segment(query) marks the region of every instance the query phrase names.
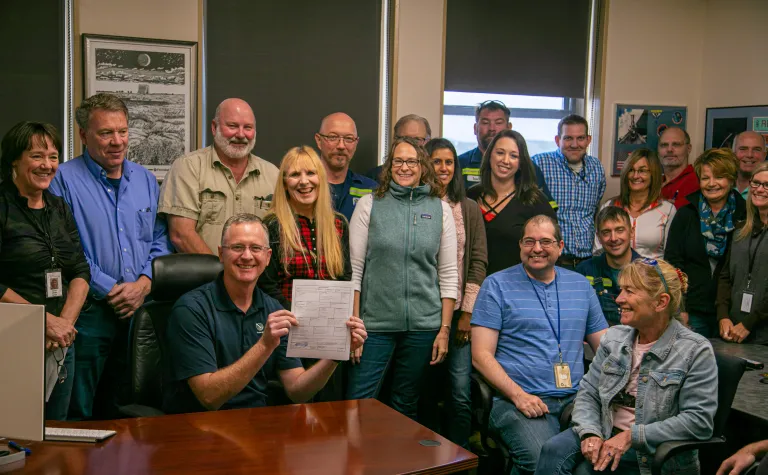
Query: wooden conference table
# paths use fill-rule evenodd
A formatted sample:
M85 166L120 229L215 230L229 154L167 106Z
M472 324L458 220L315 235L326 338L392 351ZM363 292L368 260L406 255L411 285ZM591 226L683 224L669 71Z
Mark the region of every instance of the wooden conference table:
M455 445L446 439L373 399L307 404L95 422L50 422L50 426L117 430L117 435L98 444L49 442L31 442L24 445L32 450L24 468L14 473L57 474L110 474L114 475L191 473L200 474L376 474L417 473L447 474L478 467L477 456ZM440 446L423 445L421 441L438 441Z
M741 379L731 408L756 419L764 424L768 424L768 384L760 383L763 373L768 373L768 346L752 344L740 344L727 342L719 338L709 339L715 352L736 357L740 357L762 362L766 367L761 370L746 370Z

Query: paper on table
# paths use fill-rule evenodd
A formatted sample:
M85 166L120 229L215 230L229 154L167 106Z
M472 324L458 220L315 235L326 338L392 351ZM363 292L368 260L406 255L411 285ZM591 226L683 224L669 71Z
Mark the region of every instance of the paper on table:
M59 357L59 361L64 361L68 348L54 350L60 352L55 355L53 351L47 351L45 357L45 402L49 402L48 401L54 388L57 383L59 375L58 366L56 357Z
M350 333L346 323L352 314L353 306L353 288L350 282L297 279L293 281L292 310L300 325L289 330L287 357L297 357L323 359L348 360L350 355Z

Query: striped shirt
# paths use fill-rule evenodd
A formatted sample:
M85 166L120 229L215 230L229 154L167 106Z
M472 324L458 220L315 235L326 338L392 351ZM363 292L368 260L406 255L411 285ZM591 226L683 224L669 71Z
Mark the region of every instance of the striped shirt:
M606 187L606 176L602 165L596 157L585 155L582 169L577 173L571 170L565 157L559 149L555 151L538 154L532 157L532 161L542 170L548 187L558 206L557 215L565 244L564 254L584 258L592 256L593 239L595 235L594 218Z
M562 397L576 392L584 373L583 358L583 342L586 336L608 328L596 295L586 278L575 272L556 267L556 279L547 284L529 278L521 263L485 278L475 304L471 324L486 327L499 331L495 357L510 378L527 393L542 396ZM557 340L553 331L558 329L558 294L560 309L560 336L563 362L569 363L573 387L569 389L556 389L554 376L554 364L559 362Z

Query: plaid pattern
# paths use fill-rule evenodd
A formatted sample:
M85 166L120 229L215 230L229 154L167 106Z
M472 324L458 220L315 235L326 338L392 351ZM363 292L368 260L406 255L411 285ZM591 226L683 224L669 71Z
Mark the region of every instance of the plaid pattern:
M592 253L592 247L595 234L594 223L594 217L606 187L605 173L602 165L596 157L585 155L584 160L584 166L578 174L574 173L569 167L566 159L559 149L555 151L538 154L532 157L532 161L542 170L547 184L558 207L557 216L562 232L565 245L564 254L582 258L590 257Z

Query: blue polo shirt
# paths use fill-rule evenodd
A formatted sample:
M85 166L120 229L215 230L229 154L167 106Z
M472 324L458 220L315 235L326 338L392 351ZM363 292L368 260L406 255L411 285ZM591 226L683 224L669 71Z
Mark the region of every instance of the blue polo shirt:
M376 181L348 170L346 177L343 183L338 185L330 185L334 209L345 216L350 221L356 205L361 197L373 192L378 185Z
M202 374L211 373L235 363L261 338L268 315L283 308L278 302L261 291L257 286L254 290L252 304L247 313L243 313L232 301L227 292L220 273L217 279L185 294L176 303L171 311L165 336L167 352L165 360L166 368L166 382L164 386L163 411L170 413L181 413L205 411L187 384L187 379ZM220 409L230 409L266 406L267 397L267 381L277 379L279 371L300 367L300 359L286 357L287 335L282 340L261 369L241 392L225 403Z
M468 190L473 186L480 183L480 168L483 156L478 147L459 155L458 158L464 180L465 189ZM552 197L541 170L535 163L534 165L537 185L546 197L553 209L557 210L557 204Z
M486 278L477 297L470 324L485 327L499 331L495 357L510 378L528 393L540 396L563 397L577 392L584 373L583 358L583 342L586 336L607 328L607 324L594 291L584 276L556 266L556 279L547 284L529 278L521 263ZM557 294L559 294L561 343L563 361L569 363L573 387L569 389L559 389L555 387L554 364L558 362L558 344L553 330L558 328Z

